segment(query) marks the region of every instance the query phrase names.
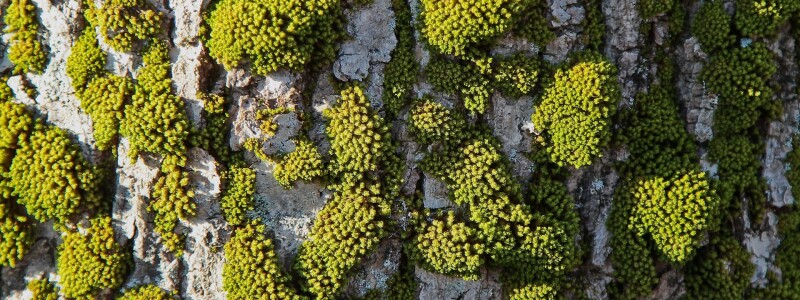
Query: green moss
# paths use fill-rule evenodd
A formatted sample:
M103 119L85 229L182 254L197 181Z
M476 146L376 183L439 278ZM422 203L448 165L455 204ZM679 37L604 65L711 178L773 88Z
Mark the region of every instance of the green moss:
M659 177L639 182L633 196L638 200L638 204L634 210L630 222L629 229L633 229L640 235L648 234L653 238L656 245L670 262L683 263L693 256L694 251L699 244L705 230L711 226L716 218L716 212L719 206L719 199L711 192L704 173L691 172L684 174L677 174L674 178L667 179Z
M733 44L735 40L735 36L731 32L731 17L724 9L722 1L716 0L712 0L703 2L702 6L692 22L692 34L697 37L704 51L708 53L713 53L727 48Z
M497 60L496 67L493 69L495 86L499 88L503 94L514 98L518 98L526 95L530 95L538 83L540 73L539 68L540 64L536 59L520 55L515 55L510 57Z
M587 44L587 49L595 51L603 51L603 41L605 36L606 28L605 16L603 13L601 8L602 4L602 0L585 0L585 17L582 23L583 29L581 39L586 46Z
M116 299L123 300L170 300L175 298L157 286L153 285L143 285L135 288L127 290L122 296Z
M341 96L336 106L323 112L324 116L328 121L326 131L331 143L331 152L335 154L335 163L331 168L336 173L343 173L354 174L377 170L382 158L382 154L388 150L390 145L389 131L382 118L373 111L368 100L364 94L361 88L355 87L341 91Z
M256 175L254 170L245 166L238 164L234 164L222 175L226 186L223 196L220 201L221 209L226 220L230 225L237 226L245 224L247 220L246 213L254 208L253 202L253 198L255 194L255 183Z
M44 45L40 42L37 33L39 26L36 14L36 6L28 0L12 0L6 11L4 19L6 26L5 32L12 34L9 43L8 58L14 65L14 73L42 73L45 67L47 55L44 49Z
M187 219L195 214L196 205L192 200L194 193L189 185L189 174L182 167L169 163L165 163L160 170L162 172L153 188L152 194L153 200L148 207L149 211L155 212L154 222L156 231L162 236L163 242L167 248L178 256L182 255L182 250L184 242L184 237L174 232L180 219ZM167 157L165 161L171 160Z
M294 108L286 107L282 107L270 108L266 108L258 110L255 117L256 120L261 121L260 127L262 134L268 138L270 138L277 134L278 129L278 125L275 121L275 117L282 114L287 114L294 111Z
M527 1L525 9L522 13L519 13L519 19L514 23L513 33L524 38L542 48L556 38L556 35L549 26L548 16L550 15L550 9L545 1Z
M721 233L711 237L710 244L700 249L699 254L692 263L688 264L685 269L685 282L688 299L743 299L751 277L755 270L749 260L751 255L728 233Z
M13 195L17 197L20 204L25 206L28 213L42 223L53 219L57 225L65 224L82 209L92 210L100 207L100 196L98 192L99 184L97 175L82 155L77 145L73 143L67 132L57 127L37 125L28 140L19 142L22 144L12 162L10 170L11 184L14 188Z
M273 175L279 184L287 189L291 189L296 181L301 180L308 182L315 178L319 178L324 175L324 165L320 154L315 146L310 141L302 140L296 140L294 151L281 158L279 163L275 166Z
M527 203L523 197L520 186L512 176L508 161L503 158L499 143L484 130L475 128L466 128L455 138L448 140L442 139L442 143L431 150L421 163L422 170L442 180L447 184L454 204L469 207L469 217L467 225L476 230L476 239L485 253L483 259L491 265L503 267L507 276L504 280L510 291L543 278L556 280L577 265L579 254L573 238L578 232L577 222L578 218L564 186L556 181L544 179L530 189L534 192ZM451 251L450 257L474 255L474 250L453 248L464 252ZM437 243L446 245L448 237L443 236ZM431 245L436 237L430 235ZM475 266L463 270L476 270ZM412 115L412 121L417 117Z
M113 228L110 217L103 216L93 219L85 235L77 232L70 232L64 237L64 241L58 248L57 268L63 295L68 298L89 299L106 289L114 289L120 286L123 282L130 258L120 245L115 242Z
M630 159L620 166L622 173L633 174L640 177L669 177L681 171L697 169L699 158L696 153L696 147L692 138L685 128L685 123L681 117L679 108L675 100L676 96L665 85L651 85L649 92L637 95L633 110L624 112L623 123L627 124L620 136L620 141L627 146Z
M113 75L94 78L82 92L79 92L78 96L81 101L81 107L92 118L96 145L99 150L106 150L115 146L119 132L120 123L123 116L123 106L134 92L134 84L126 77L121 77Z
M31 291L33 295L31 300L58 300L58 288L52 283L46 279L39 279L28 282L27 289Z
M461 115L452 112L441 104L430 99L426 99L414 107L411 112L411 128L418 141L423 144L430 144L436 142L450 143L455 142L462 137L462 132L466 127L466 122Z
M144 64L138 71L137 82L131 103L125 106L124 117L120 125L120 134L130 140L130 157L135 158L142 151L178 158L177 164L181 165L185 164L186 140L188 136L189 126L182 100L173 94L171 86L170 64L166 46L163 42L153 41L143 56Z
M417 252L419 256L416 260L421 263L424 267L433 271L447 275L460 277L466 280L478 280L480 268L484 263L482 255L485 251L483 242L478 239L478 233L476 229L471 227L464 222L456 219L455 213L451 211L443 215L441 219L435 219L431 224L423 225L416 241Z
M30 225L26 216L16 212L12 209L15 205L8 192L4 191L3 182L0 182L0 266L13 267L23 258L30 248L33 241ZM6 171L0 168L0 172ZM0 177L0 181L5 180Z
M225 97L214 94L201 94L197 97L203 101L203 119L205 122L203 126L199 128L193 128L189 138L189 142L192 146L202 148L207 150L218 160L224 163L231 163L233 158L227 137L228 137L229 127L228 123L229 115L225 107L228 102Z
M457 62L439 58L432 60L426 67L425 71L429 82L439 91L460 96L466 108L470 111L476 113L483 113L488 106L491 94L491 80L484 75L480 67L470 62Z
M72 85L76 92L82 92L93 78L101 75L105 72L104 68L106 63L106 53L101 50L96 37L95 32L92 28L86 28L71 49L70 55L67 59L66 68L67 75L72 79Z
M792 18L797 17L797 13L800 12L800 2L792 0L735 0L736 7L735 20L736 26L744 36L755 37L770 37L775 35L780 27Z
M253 73L264 75L281 69L300 70L312 60L330 61L335 57L336 42L343 37L341 21L341 9L339 0L286 1L270 0L222 0L215 5L206 18L210 32L206 42L210 56L229 69L237 67L249 60Z
M358 86L343 90L336 106L325 111L324 115L328 120L326 132L331 142L332 165L330 169L332 180L329 188L335 192L332 197L318 214L308 240L302 245L298 255L295 268L304 279L304 289L319 299L331 299L337 295L351 269L359 263L360 258L376 247L382 237L386 235L386 220L391 212L391 204L399 194L400 185L402 181L402 162L394 152L394 147L385 122L372 109L362 90Z
M676 265L682 265L692 258L704 234L716 230L721 204L705 173L700 172L699 160L693 140L686 130L675 97L664 84L651 85L649 93L637 95L634 108L624 113L622 119L624 126L620 141L630 153L628 159L618 167L624 182L616 190L608 226L612 233L611 244L612 248L611 257L614 267L616 280L611 289L612 296L623 299L635 299L647 296L658 281L655 265L659 258ZM668 73L660 79L669 78Z
M236 230L230 240L224 246L226 262L223 268L223 288L227 293L226 299L232 300L243 299L266 299L270 300L287 299L306 299L297 294L295 290L290 286L290 278L282 274L280 270L272 241L264 236L264 226L254 222Z
M545 283L529 283L513 288L508 295L508 300L551 300L560 299L559 294L558 287Z
M568 68L557 70L553 81L547 86L541 101L531 119L538 134L543 135L547 141L547 151L553 161L560 165L570 165L577 168L591 164L594 158L600 156L602 149L611 138L611 120L620 97L615 67L600 56L595 55Z
M520 12L524 12L533 1L523 1L501 0L497 1L483 0L449 1L423 0L421 4L422 13L421 17L422 27L421 32L429 44L441 53L459 56L466 54L467 48L491 42L497 37L511 30L519 17Z
M382 98L385 104L386 111L392 115L397 115L402 107L404 107L412 95L414 83L418 80L419 66L415 58L415 46L414 29L412 25L412 14L408 3L404 0L392 0L392 7L395 13L396 21L395 34L397 38L397 45L391 53L391 60L386 66L384 70L383 96Z
M746 48L738 48L724 51L712 57L710 62L704 69L701 75L708 89L719 96L718 106L715 112L713 128L715 135L709 146L709 155L712 160L717 162L720 181L720 195L725 202L729 204L731 211L741 211L741 198L747 198L750 205L749 210L755 220L759 220L764 212L766 183L760 175L761 164L760 159L764 152L764 143L758 128L762 122L779 114L777 103L771 101L773 91L768 82L777 69L773 62L772 54L763 44L754 43Z
M10 88L7 83L8 79L8 77L0 76L0 103L12 100L14 97L13 92Z
M162 21L165 16L151 7L146 0L109 0L104 2L102 6L95 6L93 1L84 1L84 4L88 6L85 11L85 16L91 25L98 28L101 36L103 37L105 43L112 47L115 51L126 52L131 51L135 42L147 40L154 37L162 31Z
M650 19L656 16L669 12L675 4L675 0L644 0L637 3L641 19Z

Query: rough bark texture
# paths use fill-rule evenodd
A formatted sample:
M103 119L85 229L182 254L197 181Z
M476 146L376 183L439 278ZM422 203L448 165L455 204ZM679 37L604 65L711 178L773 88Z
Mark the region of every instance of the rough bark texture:
M394 35L395 19L390 0L380 0L345 12L349 22L345 28L352 38L343 42L336 61L310 81L307 74L280 72L267 76L256 76L243 69L225 71L209 58L198 36L203 11L211 0L150 1L169 18L168 31L174 90L185 102L190 121L201 125L203 101L196 96L199 91L226 91L230 98L231 148L238 151L247 138L263 136L254 112L259 102L299 107L312 105L311 139L324 145L324 124L320 111L334 104L338 96L330 82L331 77L346 81L363 79L373 107L380 109L384 67L398 41ZM118 241L132 249L133 267L123 287L152 284L177 293L184 299L225 299L222 288L223 246L231 232L220 211L221 179L213 157L201 149L191 149L188 154L191 183L196 193L197 215L179 225L187 235L184 255L176 258L162 245L159 235L154 232L153 214L146 209L159 171L160 158L145 155L134 161L127 159L128 143L123 138L119 147L112 215ZM88 157L96 156L91 119L82 109L65 71L65 61L82 28L79 0L33 0L42 25L40 32L49 51L47 68L43 74L27 76L38 92L34 99L24 95L21 76L12 76L8 81L19 102L30 106L41 118L70 132ZM780 242L777 232L777 209L795 202L787 179L785 157L791 149L791 138L798 130L797 63L794 37L784 29L769 47L777 56L780 69L773 81L781 87L776 97L785 104L783 114L769 125L762 170L769 187L766 223L747 229L743 242L757 267L752 279L753 286L767 284L767 270L773 269L774 252ZM574 274L582 274L587 284L584 293L593 299L607 299L606 286L613 278L607 221L619 176L611 165L626 156L624 149L610 149L594 164L572 172L567 184L581 217L581 235L576 238L588 247L586 259ZM331 192L318 183L301 183L292 190L284 190L272 176L274 166L247 154L246 158L256 171L256 209L249 214L262 219L272 234L283 269L287 270ZM637 93L648 89L643 83L652 71L642 54L646 50L640 28L642 22L637 11L637 0L604 0L601 9L607 28L602 51L618 66L624 106L634 102ZM708 58L686 28L680 35L681 46L670 50L678 65L677 92L688 130L700 144L713 138L712 125L717 99L706 91L698 76ZM531 148L530 124L535 98L509 99L495 92L485 118L512 164L515 177L527 183L535 167L523 153ZM555 63L564 61L568 54L586 48L579 37L587 11L582 0L548 0L549 22L557 36L549 45L539 45L504 37L492 54L501 55L514 51L543 52L546 60ZM2 268L0 275L0 299L28 299L31 295L25 287L27 281L45 276L56 282L56 247L62 240L49 224L36 225L36 239L29 254L14 268ZM465 281L415 268L414 273L419 282L418 299L501 299L502 290L496 270L484 270L479 281ZM403 247L398 239L388 238L371 254L367 255L353 273L345 295L362 296L372 289L385 289L387 280L398 268ZM398 121L393 130L402 145L408 167L403 194L422 192L426 208L452 207L444 184L423 173L416 165L420 159L419 148L408 135L406 124ZM275 116L280 130L263 146L266 153L287 152L295 148L290 139L302 133L296 113ZM672 269L664 272L650 299L674 299L684 293L681 271ZM103 45L109 56L107 68L122 76L134 74L142 59L138 54L117 53ZM419 42L415 54L423 67L431 56ZM422 80L415 85L414 95L431 94L431 86ZM303 103L301 93L309 82L315 83L308 103ZM419 17L419 1L410 0L415 19ZM454 100L434 93L435 99L448 105ZM3 57L0 71L11 68L7 58ZM715 166L705 162L704 167L713 173ZM698 7L688 7L687 19ZM7 34L0 49L6 52Z

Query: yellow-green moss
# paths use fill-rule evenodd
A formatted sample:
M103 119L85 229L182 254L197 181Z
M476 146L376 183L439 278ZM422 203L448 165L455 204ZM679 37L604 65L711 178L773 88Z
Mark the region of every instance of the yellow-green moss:
M358 264L360 258L376 247L382 237L386 235L386 220L391 212L391 204L398 195L402 178L402 162L394 152L394 147L385 122L374 112L360 87L352 87L343 90L336 106L325 111L324 115L328 120L326 132L331 142L332 165L332 181L329 188L335 192L317 216L308 240L302 245L297 258L295 268L302 277L303 289L319 299L333 299L343 286L350 270Z
M485 245L479 240L477 230L471 227L464 222L457 219L453 211L447 213L440 219L436 219L431 223L422 227L416 241L416 250L419 255L417 261L430 270L447 275L460 277L466 280L477 280L479 276L479 269L484 264L483 257Z
M236 229L233 235L224 247L226 262L223 268L223 289L227 292L226 299L233 300L263 299L268 300L296 300L305 298L298 295L296 291L290 286L290 278L282 274L280 270L272 241L264 235L265 226L252 222L244 227Z
M121 300L170 300L175 299L171 295L157 286L153 285L145 285L134 288L127 290L124 294L116 299Z
M71 232L66 235L63 242L58 248L57 268L63 295L68 298L91 299L100 292L106 289L115 289L123 283L125 274L128 267L130 256L115 242L113 227L109 216L101 216L93 219L85 235L78 232Z
M81 107L92 118L96 145L99 150L106 150L114 147L116 144L120 123L123 116L123 106L130 97L134 90L134 84L126 77L121 77L114 75L106 75L108 76L97 77L91 80L86 89L77 95L81 102Z
M58 288L52 283L46 279L37 279L39 280L34 280L28 283L27 288L29 290L32 292L32 300L58 300Z
M125 106L124 117L120 125L120 134L130 140L130 157L135 158L140 151L172 156L179 159L178 164L183 165L185 158L186 144L189 128L183 101L178 97L174 95L171 87L172 81L170 75L171 68L166 45L162 42L153 40L143 57L144 65L138 71L137 82L131 103Z
M324 166L321 155L312 142L305 140L296 140L294 151L281 158L279 163L275 166L273 174L277 182L287 189L291 189L296 181L301 180L308 182L320 177L324 175Z
M70 55L67 59L66 68L67 75L71 78L73 87L75 91L80 93L92 79L104 73L104 69L106 62L106 53L101 50L99 46L95 31L91 28L86 28L71 49Z
M86 18L92 26L97 27L106 44L110 45L115 51L126 52L131 51L135 42L140 41L144 41L154 37L161 32L164 15L154 9L144 0L106 0L101 7L94 6L94 1L84 1Z
M539 68L540 63L536 59L517 54L506 58L498 59L496 65L493 69L494 84L498 88L506 95L510 97L517 98L531 94L538 82L540 73Z
M420 143L429 144L436 142L449 143L453 142L462 137L463 130L466 129L466 122L461 115L452 112L441 104L429 99L425 99L414 107L411 112L411 128L417 139Z
M189 138L189 143L194 146L208 150L216 159L224 163L231 163L233 159L230 147L227 139L229 128L228 123L229 115L225 107L227 103L226 98L220 95L212 94L204 94L202 93L197 96L203 101L203 114L204 126L197 128L193 128Z
M396 19L395 34L397 38L397 44L391 54L391 60L386 66L384 70L384 80L383 99L385 106L387 112L393 115L399 114L400 110L408 101L411 96L414 83L418 80L419 66L414 55L415 47L414 29L412 22L412 14L408 3L404 0L392 0L392 7L395 13Z
M602 149L609 141L611 136L611 118L615 112L617 103L621 96L619 91L615 67L597 54L566 69L557 70L554 79L547 87L532 117L533 124L537 133L544 136L547 144L547 150L553 161L560 165L570 165L577 168L588 165L597 157L601 155Z
M152 194L153 200L148 207L148 210L155 212L154 222L156 231L161 235L164 245L178 256L182 255L184 236L174 232L180 219L187 219L195 214L196 205L192 200L194 193L189 185L189 173L181 167L170 163L165 163L160 170L162 172L153 188ZM165 158L166 161L171 158Z
M245 166L238 164L232 164L229 169L223 173L223 177L226 187L224 194L220 201L220 205L224 216L227 222L233 226L237 226L245 224L247 220L246 213L254 208L253 202L253 198L255 194L255 183L256 175L254 170Z
M5 32L12 34L9 44L10 44L8 59L14 64L14 73L40 73L44 70L47 57L44 46L40 41L37 32L39 28L39 22L36 15L36 6L29 0L12 0L6 11L4 20L6 25Z
M98 192L99 184L96 173L82 155L77 145L73 143L66 131L57 127L37 124L28 141L22 141L12 162L10 170L11 184L14 188L13 195L17 197L20 204L25 206L28 213L42 223L53 219L57 225L68 223L71 218L83 209L92 210L100 207L101 198Z
M434 58L426 67L425 71L429 82L433 85L436 90L450 94L458 95L462 100L464 105L469 111L477 113L483 113L487 108L490 101L492 87L490 78L484 75L490 72L472 62L466 61L453 61L442 58Z
M532 2L528 0L519 1L513 0L476 0L454 1L421 0L421 19L422 27L421 32L429 44L441 53L459 56L463 55L467 52L467 48L491 42L497 37L502 35L512 29L521 12L525 11Z
M800 2L793 0L735 0L736 9L735 20L736 27L741 31L742 35L752 37L770 37L775 35L780 27L793 18L797 17L800 10Z
M336 50L336 41L343 37L341 22L341 9L339 0L255 0L223 0L215 4L206 19L210 33L206 42L210 56L229 69L237 67L249 60L253 73L264 75L280 69L300 70L312 60L330 61L334 58Z

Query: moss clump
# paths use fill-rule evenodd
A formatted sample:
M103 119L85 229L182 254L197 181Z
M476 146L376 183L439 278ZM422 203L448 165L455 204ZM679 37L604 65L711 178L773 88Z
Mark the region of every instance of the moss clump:
M68 298L88 299L106 289L113 289L118 287L123 283L129 260L129 256L120 245L115 242L113 228L110 217L102 216L93 219L85 235L77 232L70 232L64 237L64 241L58 248L57 270L61 278L60 283L63 295Z
M278 115L287 114L293 112L295 108L289 107L282 107L270 108L266 108L258 110L255 117L256 120L261 121L259 128L261 129L263 135L269 138L273 137L277 133L278 129L278 125L275 121L275 119Z
M558 287L550 284L544 283L531 283L516 287L509 293L508 300L550 300L559 299L559 292L557 289Z
M411 128L420 143L429 144L437 142L448 143L456 142L462 137L462 132L466 127L466 122L461 115L452 112L441 104L428 99L415 106L411 112Z
M116 299L123 300L171 300L175 298L157 286L153 285L144 285L127 291L119 298Z
M10 88L7 83L8 79L8 77L4 77L0 76L0 103L3 102L12 100L14 97L13 92Z
M231 163L232 155L231 151L227 138L229 129L228 123L229 115L225 108L227 101L225 97L214 94L201 94L197 96L202 100L204 105L203 112L204 126L197 128L193 128L189 138L189 143L193 146L206 149L219 160L225 163Z
M28 213L42 223L53 219L57 225L65 224L83 208L91 210L98 208L101 200L98 192L99 184L97 175L82 155L79 148L72 141L65 131L57 127L37 125L27 141L20 141L21 145L12 162L10 170L11 184L14 188L13 195L17 197L20 204L25 206Z
M18 213L13 210L14 204L8 192L4 191L3 182L0 182L0 266L15 267L17 262L21 260L28 251L33 241L32 237L32 233L28 223L28 218L22 214ZM0 173L6 172L0 165ZM6 180L0 174L0 181Z
M123 111L123 106L134 90L134 85L128 78L111 75L94 78L83 91L79 92L78 96L81 101L81 107L92 118L96 145L99 150L106 150L112 148L116 143Z
M647 296L658 281L655 265L660 258L677 265L682 265L693 257L704 233L716 230L721 203L705 174L700 171L699 160L693 140L685 128L675 97L665 85L657 84L650 87L649 93L638 95L634 107L622 116L624 127L620 140L630 152L629 159L620 165L621 177L626 179L616 190L608 225L611 232L611 258L614 265L616 282L611 286L611 296L622 299L635 299Z
M714 222L719 204L719 199L711 192L704 173L691 172L684 174L680 174L668 180L659 177L639 182L633 196L639 201L633 212L629 229L633 229L640 235L648 234L653 238L656 245L669 261L676 263L683 263L693 256L703 234Z
M88 7L85 12L85 16L92 26L97 27L105 42L115 50L122 52L127 52L131 50L134 42L147 40L154 37L161 32L162 24L163 14L151 8L147 1L143 0L109 0L104 2L102 6L95 6L93 1L83 1Z
M15 65L14 70L15 73L41 73L44 69L47 55L44 49L44 45L40 42L37 36L39 25L36 16L36 7L28 0L12 0L6 11L4 21L7 26L5 32L12 34L10 41L9 56L9 60Z
M766 183L760 174L761 162L759 157L764 153L763 139L758 130L760 124L769 118L778 115L776 104L771 99L774 92L768 81L778 68L773 64L772 54L762 43L754 43L746 48L738 48L724 51L712 57L710 62L700 74L710 92L719 94L718 107L715 112L713 128L715 135L709 146L709 157L718 163L718 173L720 180L719 193L731 211L742 211L740 199L747 198L750 205L749 210L752 214L754 220L759 220L763 215L764 211Z
M469 111L476 113L483 113L488 106L491 94L491 80L483 75L488 72L475 64L468 62L457 62L440 58L431 60L425 70L426 74L430 83L439 91L451 94L458 95L462 98L464 105Z
M302 299L290 286L290 278L281 274L274 248L272 241L263 235L264 226L254 222L241 228L236 229L232 237L224 246L226 262L223 268L223 288L227 293L226 298L230 300L259 298L271 300Z
M244 225L247 219L246 213L254 208L253 203L253 198L255 194L255 185L256 175L254 170L245 166L238 164L233 164L228 170L223 173L223 177L226 187L224 194L220 201L221 208L226 221L233 226Z
M499 88L503 94L514 98L518 98L530 94L533 90L538 82L540 73L539 69L540 63L535 59L518 54L510 57L499 60L493 70L495 86Z
M669 12L675 4L675 0L643 0L638 3L640 15L642 19L649 19L661 14Z
M479 269L484 263L482 256L485 252L484 245L478 238L477 230L469 226L465 222L457 220L455 215L451 210L441 219L434 220L431 224L423 225L417 238L416 245L419 256L417 260L423 263L427 268L443 274L460 277L466 280L477 280L479 276Z
M195 214L196 205L192 200L194 194L189 185L189 174L179 166L169 163L165 163L162 167L162 174L153 188L152 195L155 200L148 205L148 210L155 212L154 222L156 231L162 236L163 242L167 248L178 256L182 255L182 246L184 241L183 236L174 233L180 219L187 219Z
M91 28L86 28L71 49L71 53L67 60L66 67L67 75L71 78L73 88L79 93L83 91L92 79L101 75L105 72L104 68L106 63L106 53L100 49L94 30Z
M585 0L585 17L582 25L584 28L583 33L581 38L587 46L588 49L595 51L603 51L602 46L606 30L605 16L603 13L601 8L602 4L602 0Z
M386 66L384 70L384 81L383 100L385 104L386 111L393 115L398 114L401 108L404 106L411 95L414 83L417 81L419 66L414 56L415 46L414 29L412 23L412 14L408 3L404 0L392 0L392 7L395 13L396 21L395 34L397 38L397 45L391 55L391 60Z
M331 152L335 154L335 163L331 168L337 173L349 173L356 174L376 170L382 159L382 154L388 150L390 145L388 130L381 117L372 110L370 104L360 87L346 89L341 92L341 97L335 107L322 112L328 121L326 132L331 142Z
M491 42L497 37L511 30L522 12L526 11L533 1L490 0L443 1L428 0L422 0L422 27L421 32L429 44L442 53L457 56L465 55L467 48Z
M716 0L704 1L698 13L692 23L692 34L696 36L701 44L705 52L709 53L713 53L727 48L733 44L735 40L735 36L731 32L731 17L724 9L722 1Z
M775 35L780 27L792 18L797 16L796 13L800 12L800 2L793 0L735 0L736 7L735 22L736 26L744 36L755 37L769 37Z
M170 66L166 45L161 42L153 41L143 56L144 66L139 69L137 79L138 81L130 104L125 107L124 116L120 128L120 134L131 141L130 157L134 158L142 151L164 155L171 155L177 158L183 158L186 151L185 142L187 138L189 127L182 100L174 95L171 87ZM183 165L183 159L177 163Z
M324 61L333 60L336 49L336 41L343 37L340 18L342 14L339 0L284 1L274 0L222 0L215 5L206 19L210 32L206 44L209 50L209 54L228 69L237 67L249 59L253 73L264 75L281 69L300 70L314 58Z
M31 300L58 300L58 288L52 283L46 279L37 279L39 280L34 280L28 283L27 289L31 291L33 295Z
M590 164L594 158L600 155L603 148L611 138L611 119L620 97L615 66L598 56L593 56L588 59L581 61L569 68L557 70L553 81L547 86L541 101L532 117L537 132L547 139L547 151L553 161L560 165L570 165L577 168Z
M685 269L685 282L688 299L744 299L751 277L755 270L754 266L749 262L750 254L728 233L724 232L711 237L710 243L699 250L699 254L692 263L688 264Z
M359 87L352 87L344 90L336 106L323 112L328 121L326 132L331 142L331 152L333 159L331 169L332 183L328 186L335 193L318 215L307 241L301 246L295 268L305 280L304 289L320 299L334 298L341 288L349 271L358 264L360 258L376 247L382 237L387 235L385 221L391 211L391 204L399 194L402 177L402 162L396 154L386 124L373 110Z
M483 250L483 259L492 265L503 267L508 275L503 281L508 284L509 290L532 283L539 278L553 279L555 283L579 262L577 249L573 238L578 232L578 218L566 189L559 182L544 178L531 188L532 194L529 200L524 199L519 185L513 177L508 163L501 154L499 143L483 129L466 127L451 140L442 139L440 144L427 145L431 150L421 163L422 169L445 182L448 186L454 204L468 207L467 227L475 229L475 239ZM477 250L454 247L448 257L472 257ZM439 245L446 245L448 241L426 236L430 240L438 240ZM412 120L425 119L412 115ZM463 269L473 271L477 266ZM427 134L425 130L416 130ZM438 113L444 117L448 114ZM472 264L479 263L473 259ZM446 121L452 118L443 117Z
M295 150L283 157L275 167L273 175L279 184L287 189L292 189L295 181L302 180L307 182L324 175L324 166L322 158L317 149L310 141L303 140L299 140L295 142Z

